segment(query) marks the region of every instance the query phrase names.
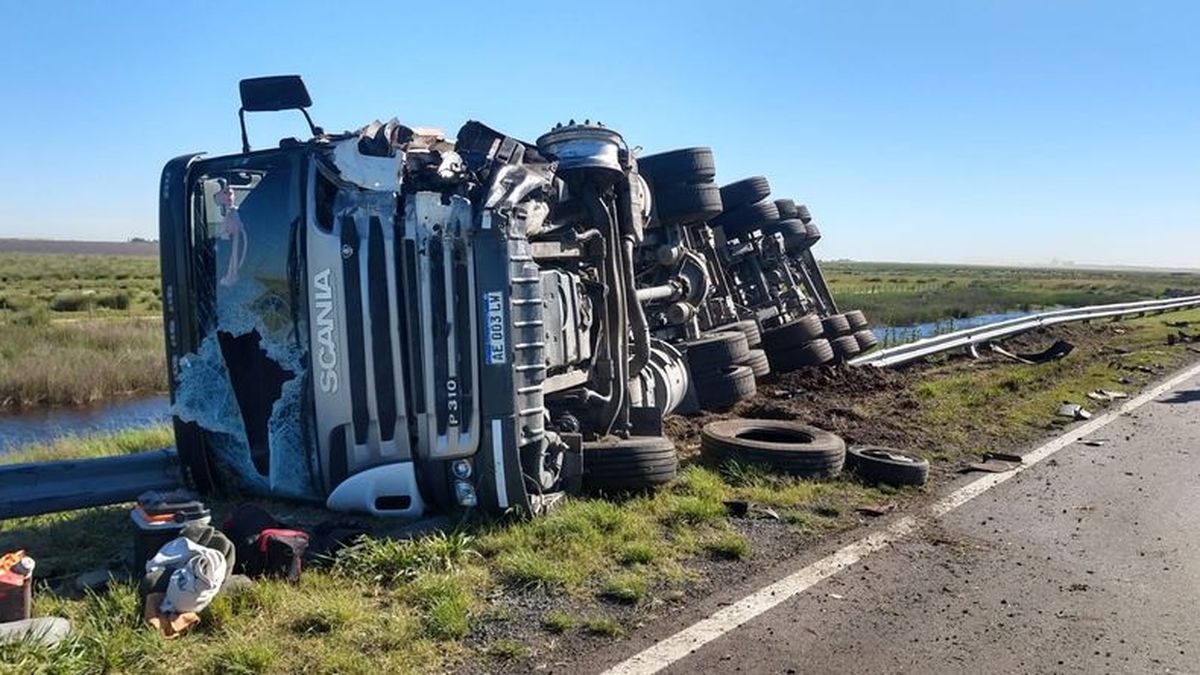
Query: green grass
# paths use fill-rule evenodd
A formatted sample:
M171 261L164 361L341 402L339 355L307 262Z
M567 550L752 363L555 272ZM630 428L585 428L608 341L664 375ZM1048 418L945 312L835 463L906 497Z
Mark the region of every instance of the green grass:
M161 321L145 318L127 318L118 320L97 319L66 323L45 321L27 322L0 319L0 409L37 405L73 405L91 403L119 396L163 392L166 387L166 371Z
M1155 272L1124 270L1107 271L1066 268L1052 269L913 264L826 262L821 267L840 307L862 309L873 324L879 326L902 326L920 323L944 321L989 313L1059 306L1071 307L1157 298L1169 293L1188 295L1200 294L1200 274L1179 272Z
M65 436L48 442L29 444L0 455L0 465L5 464L99 457L133 453L162 448L174 445L174 435L170 425L165 424L142 429L132 429L109 433L79 436Z
M557 610L552 610L544 615L542 619L542 625L545 630L552 633L561 634L573 629L577 625L577 621L570 615L564 612Z

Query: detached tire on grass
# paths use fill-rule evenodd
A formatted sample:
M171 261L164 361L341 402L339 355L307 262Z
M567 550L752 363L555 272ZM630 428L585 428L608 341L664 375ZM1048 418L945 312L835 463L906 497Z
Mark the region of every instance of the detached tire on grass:
M678 457L673 443L665 437L635 437L583 443L583 486L590 491L631 491L651 489L674 479L678 470Z
M883 483L895 486L914 485L922 485L928 480L929 462L914 454L890 448L873 446L849 448L847 456L847 467L855 471L863 481L874 484Z
M793 475L809 478L831 477L840 473L845 462L846 446L841 438L827 431L794 422L779 420L761 420L734 419L712 422L704 427L701 434L701 449L703 453L720 461L731 459L739 461L765 465Z

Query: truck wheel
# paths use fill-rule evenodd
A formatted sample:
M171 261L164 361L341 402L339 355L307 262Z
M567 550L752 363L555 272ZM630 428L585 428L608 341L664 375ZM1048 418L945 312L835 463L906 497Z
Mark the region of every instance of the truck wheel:
M665 223L694 223L706 221L722 213L722 204L719 192L716 186L710 183L690 184L680 183L661 187L655 187L653 192L659 220Z
M603 491L644 490L666 483L676 476L678 468L678 457L673 443L665 437L636 437L582 443L583 465L583 484L586 490Z
M820 318L815 314L808 314L799 319L767 330L763 332L763 344L767 352L780 351L798 347L808 342L822 337L824 331Z
M824 339L816 339L796 347L767 352L770 360L772 371L777 373L790 372L804 367L817 366L833 361L835 357L833 349L829 341Z
M740 401L752 397L756 392L755 377L751 368L743 365L730 365L718 371L708 373L693 380L701 408L713 411L724 411Z
M746 357L750 350L744 333L732 330L704 334L698 339L683 344L689 368L694 378L702 378L706 374L718 371Z
M857 340L853 335L849 335L836 338L830 341L836 359L844 361L858 354L860 350Z
M764 200L770 193L771 188L767 178L760 176L755 176L730 183L720 188L722 200L726 205L727 209L732 210Z
M756 379L760 379L770 374L771 370L769 360L765 351L758 349L751 349L746 357L738 362L738 365L743 365L749 367L752 371Z
M873 331L869 329L857 330L853 335L858 345L860 353L872 349L877 345L878 341Z
M732 208L726 203L724 212L712 220L711 224L722 228L727 238L732 239L741 238L759 229L766 223L778 220L779 214L773 202L764 200L739 207Z
M762 337L758 322L754 319L747 319L717 327L714 332L731 332L736 331L744 333L746 335L748 346L752 348L759 346L762 342Z
M793 200L789 199L782 199L773 201L779 211L781 219L791 219L797 217L797 213L796 206Z
M844 441L832 433L795 422L780 420L731 419L708 423L701 432L701 449L703 453L718 460L734 459L740 461L766 465L791 474L804 477L829 477L839 473L845 462L846 450Z
M694 147L659 153L638 158L638 172L652 182L662 185L677 183L698 183L712 181L716 176L715 161L711 149L706 147Z
M844 315L851 329L856 332L869 328L869 323L866 318L864 313L860 310L851 310L844 313Z
M849 448L847 458L847 466L855 471L863 481L870 483L884 483L897 486L906 485L922 485L927 481L930 463L917 455L885 447L866 446Z
M832 340L839 337L849 335L852 333L851 327L846 317L841 314L836 314L827 317L822 320L823 331L826 338Z

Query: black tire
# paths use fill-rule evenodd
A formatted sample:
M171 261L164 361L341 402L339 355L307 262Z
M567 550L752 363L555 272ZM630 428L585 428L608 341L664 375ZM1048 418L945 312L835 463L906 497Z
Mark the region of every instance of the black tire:
M816 244L821 238L821 232L815 223L809 222L806 225L806 247L810 247Z
M751 368L743 365L730 365L716 372L711 372L693 381L701 408L712 411L724 411L738 402L754 396L756 392L755 376Z
M701 432L701 449L703 453L719 461L730 459L758 464L764 464L791 474L804 477L829 477L840 473L845 462L846 446L841 438L829 432L795 422L780 420L731 419L708 423Z
M819 235L814 239L811 235L811 227L798 219L793 218L779 221L763 228L765 234L782 234L784 242L784 248L790 253L800 252L812 246L819 239Z
M836 338L830 341L836 360L847 360L860 352L860 348L854 335L849 335Z
M659 153L638 158L638 172L652 182L664 185L674 183L696 183L712 181L716 176L715 161L711 149L706 147L694 147Z
M873 446L849 448L847 455L847 468L853 469L863 481L874 484L883 483L896 486L924 484L928 480L929 462L914 454L889 448Z
M712 219L711 224L722 228L727 239L739 239L761 228L766 224L779 219L778 211L773 202L764 200L731 209L727 204L725 212Z
M820 318L815 314L808 314L799 319L764 331L762 335L763 344L767 352L780 351L799 347L803 344L822 337L824 330Z
M654 188L654 198L658 219L662 222L671 224L678 223L694 223L703 222L715 217L722 212L722 204L719 192L716 186L710 183L691 184L679 183Z
M717 327L713 332L723 332L736 331L744 333L746 335L748 347L753 348L759 346L762 342L762 337L758 322L754 319L748 319Z
M733 330L703 334L698 339L683 344L689 368L694 378L700 378L709 373L718 371L737 362L748 354L749 348L744 332Z
M779 211L781 219L791 219L797 217L797 213L796 206L793 200L789 199L781 199L773 201Z
M790 372L804 367L819 366L833 361L835 356L832 346L828 340L822 339L816 339L804 344L794 347L767 352L773 372L779 373Z
M843 314L836 314L825 318L822 321L824 336L832 341L833 339L852 334L850 323Z
M673 443L665 437L635 437L583 443L583 484L585 489L599 491L643 490L656 487L673 479L678 472L678 457Z
M796 207L796 217L797 217L807 223L811 221L812 217L810 212L807 206L799 203Z
M843 313L852 330L857 332L869 328L869 323L866 318L864 313L860 310L851 310Z
M761 201L768 197L771 189L768 180L761 176L755 176L730 183L720 188L722 201L726 204L726 208L732 210Z
M757 380L769 375L771 371L769 359L765 351L758 349L751 349L748 355L737 364L749 367Z
M877 346L878 341L873 331L869 329L855 331L853 335L858 345L860 353L865 352Z

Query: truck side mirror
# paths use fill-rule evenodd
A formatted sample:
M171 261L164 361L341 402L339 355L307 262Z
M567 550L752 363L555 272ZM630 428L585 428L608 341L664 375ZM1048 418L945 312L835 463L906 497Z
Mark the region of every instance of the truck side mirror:
M301 110L314 136L320 135L321 131L314 124L306 109L312 105L312 100L300 76L296 75L281 75L242 79L239 83L241 106L239 110L239 119L242 137L242 151L247 154L250 150L245 123L245 112L270 112L294 109Z

